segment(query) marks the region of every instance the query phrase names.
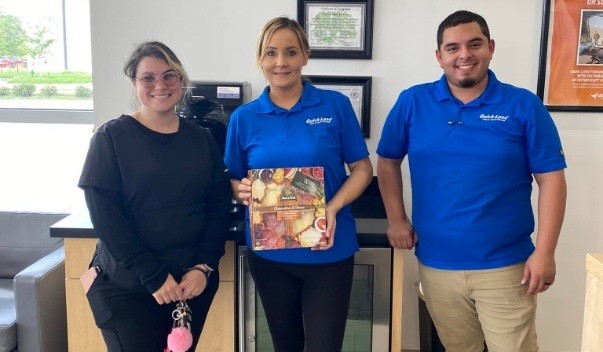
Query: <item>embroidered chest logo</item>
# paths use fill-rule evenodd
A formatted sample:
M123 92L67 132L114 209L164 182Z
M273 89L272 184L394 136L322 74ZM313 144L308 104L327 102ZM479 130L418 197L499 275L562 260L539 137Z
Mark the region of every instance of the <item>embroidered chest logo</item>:
M332 117L318 117L316 118L310 118L306 120L306 123L310 125L326 124L330 124L332 120Z
M482 120L485 121L493 121L506 122L509 117L509 116L500 115L494 114L482 114L478 117Z

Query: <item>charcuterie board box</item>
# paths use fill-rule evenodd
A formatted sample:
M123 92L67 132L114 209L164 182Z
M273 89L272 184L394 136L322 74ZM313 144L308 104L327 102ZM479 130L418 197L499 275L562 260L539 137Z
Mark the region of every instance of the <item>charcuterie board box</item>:
M252 189L249 208L251 241L254 250L269 250L303 248L321 246L327 244L326 229L324 178L324 167L289 167L285 168L275 168L251 169L248 176L252 183Z

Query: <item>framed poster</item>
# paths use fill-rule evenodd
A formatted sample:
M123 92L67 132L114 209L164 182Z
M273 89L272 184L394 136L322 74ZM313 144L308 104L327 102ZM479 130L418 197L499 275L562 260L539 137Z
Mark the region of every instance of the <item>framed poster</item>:
M329 1L319 0L298 0L298 21L304 30L308 38L312 58L372 59L373 4L373 0L333 0Z
M537 93L549 110L554 111L603 111L603 0L544 0L543 23Z
M315 86L324 89L334 90L340 92L349 98L364 136L366 138L370 137L370 115L371 93L372 77L368 76L358 76L354 77L342 76L304 76Z

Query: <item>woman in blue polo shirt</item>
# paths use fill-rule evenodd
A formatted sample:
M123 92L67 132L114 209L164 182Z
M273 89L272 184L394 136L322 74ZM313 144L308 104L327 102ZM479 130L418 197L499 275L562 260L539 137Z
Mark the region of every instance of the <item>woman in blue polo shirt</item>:
M256 54L257 63L269 83L258 99L240 107L231 115L227 137L225 162L233 178L231 182L235 196L240 201L248 205L251 194L251 183L246 175L250 169L322 166L324 171L328 244L321 247L255 251L249 258L249 267L264 307L275 350L291 352L302 351L341 351L353 274L353 257L358 248L354 219L352 215L350 203L358 197L370 182L373 172L365 142L349 99L339 92L318 89L302 79L301 71L308 61L310 53L308 41L300 24L284 16L269 20L260 33ZM247 244L250 249L250 231L247 227ZM346 164L351 173L346 176Z

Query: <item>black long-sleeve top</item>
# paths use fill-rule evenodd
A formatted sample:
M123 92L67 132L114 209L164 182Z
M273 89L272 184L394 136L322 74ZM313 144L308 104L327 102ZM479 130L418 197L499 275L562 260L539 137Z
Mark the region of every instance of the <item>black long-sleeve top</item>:
M94 261L110 278L130 288L145 288L151 293L156 291L165 281L169 272L179 281L185 269L203 262L215 268L224 252L224 245L230 221L229 215L231 196L229 178L220 153L210 133L190 121L181 119L178 132L171 134L163 134L150 130L128 115L106 122L93 136L79 183L84 192L94 228L100 239Z

